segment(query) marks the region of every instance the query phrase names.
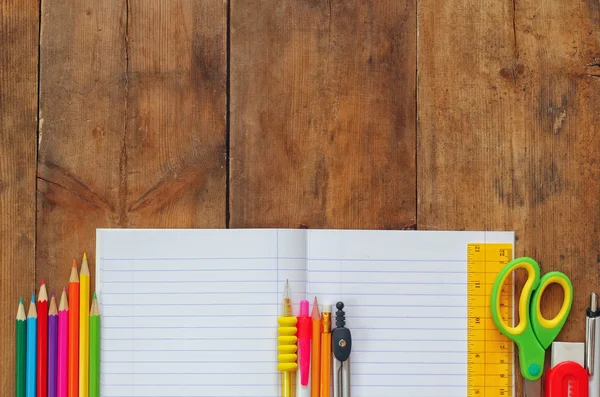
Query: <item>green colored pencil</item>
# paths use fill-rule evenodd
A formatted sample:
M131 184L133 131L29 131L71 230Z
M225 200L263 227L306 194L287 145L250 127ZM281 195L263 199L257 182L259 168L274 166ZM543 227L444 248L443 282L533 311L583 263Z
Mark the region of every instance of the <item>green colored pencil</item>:
M89 364L89 397L100 397L100 392L99 382L100 376L100 320L96 292L94 294L89 316Z
M16 376L15 393L15 397L25 397L26 383L26 341L27 337L26 328L26 316L23 301L21 297L16 318L16 359L15 372Z

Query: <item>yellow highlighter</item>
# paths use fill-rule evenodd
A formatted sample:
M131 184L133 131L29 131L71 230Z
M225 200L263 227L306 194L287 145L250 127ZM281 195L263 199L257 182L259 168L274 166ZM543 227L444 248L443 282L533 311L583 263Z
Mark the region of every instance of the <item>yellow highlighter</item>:
M294 397L293 394L295 387L294 382L295 374L298 368L297 359L297 338L296 334L297 330L296 325L297 319L292 313L292 306L289 282L286 280L283 303L283 316L278 318L278 369L281 373L282 397Z

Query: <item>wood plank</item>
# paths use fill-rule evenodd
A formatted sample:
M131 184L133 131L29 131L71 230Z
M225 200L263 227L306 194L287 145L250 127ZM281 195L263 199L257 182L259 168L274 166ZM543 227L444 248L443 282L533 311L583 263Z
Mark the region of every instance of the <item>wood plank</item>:
M416 17L414 0L386 0L357 2L325 1L265 1L233 0L231 5L230 190L231 227L269 227L414 228L416 223L415 108Z
M40 186L38 225L38 277L50 275L56 284L67 280L68 264L72 257L79 258L85 249L92 258L95 250L95 228L102 227L221 227L225 225L225 155L226 7L213 2L137 0L115 2L85 1L45 6L42 27L42 62L41 105L44 122L39 154Z
M600 247L600 203L597 198L600 187L600 164L596 159L600 142L598 127L600 120L600 82L597 63L600 58L599 6L564 0L546 2L509 0L478 2L467 0L440 2L433 0L423 0L419 3L418 106L418 228L423 229L500 229L515 230L518 238L516 256L530 256L538 260L544 273L553 270L563 270L573 281L575 298L570 318L558 339L566 341L584 341L585 310L592 290L598 292ZM551 288L543 301L545 315L549 317L558 311L563 299L559 288ZM524 277L521 273L517 286L523 285Z
M0 340L5 341L0 352L0 362L5 363L0 374L0 389L4 395L14 395L15 380L14 345L15 318L19 297L23 297L28 303L30 294L34 291L35 209L36 144L37 136L37 84L39 13L38 2L30 0L7 0L0 3L0 267Z

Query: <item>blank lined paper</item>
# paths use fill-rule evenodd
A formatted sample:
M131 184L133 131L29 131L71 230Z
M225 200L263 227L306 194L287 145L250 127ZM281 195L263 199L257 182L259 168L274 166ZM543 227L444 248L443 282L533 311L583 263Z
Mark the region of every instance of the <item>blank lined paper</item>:
M279 397L280 376L276 370L277 318L281 313L283 286L287 278L292 288L295 315L301 298L334 305L341 300L345 305L347 327L352 330L351 377L353 397L411 396L415 397L462 396L466 395L466 244L474 242L514 242L513 232L348 231L255 229L251 230L207 230L99 229L97 233L97 285L101 315L101 394L107 397Z

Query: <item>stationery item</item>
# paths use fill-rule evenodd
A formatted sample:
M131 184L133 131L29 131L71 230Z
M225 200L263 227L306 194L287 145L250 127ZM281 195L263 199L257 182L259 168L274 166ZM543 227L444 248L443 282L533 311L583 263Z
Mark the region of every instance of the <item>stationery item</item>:
M27 344L27 328L26 324L27 320L24 307L23 300L24 299L20 298L16 319L15 339L16 343L15 349L16 353L15 366L15 397L25 397L26 382Z
M321 341L321 327L322 327L317 297L314 298L314 299L311 317L312 317L311 361L311 372L310 376L311 386L311 397L320 397L320 365L321 355L320 351Z
M68 395L67 388L68 390L68 349L69 317L69 313L68 302L66 294L66 290L63 286L63 288L59 304L58 317L58 352L57 375L57 397L67 397Z
M560 332L568 316L573 301L573 289L570 279L561 272L549 272L540 279L540 271L539 266L535 260L525 257L515 259L507 264L498 275L492 287L491 302L491 313L495 324L502 333L517 344L521 371L525 382L525 393L528 397L541 396L541 377L544 366L545 351ZM499 296L506 277L511 273L520 268L525 269L529 277L522 291L519 302L519 324L515 327L509 326L500 315ZM561 309L555 317L549 320L544 318L541 312L540 303L543 293L547 286L554 283L558 284L563 288L564 299Z
M79 306L79 397L88 397L89 391L89 314L90 306L89 302L90 296L90 277L87 256L84 252L79 278L79 297L80 301Z
M345 327L345 312L343 311L344 305L343 301L336 304L336 327L332 332L332 345L334 358L333 377L333 383L334 397L350 397L350 356L352 345L352 339L350 330Z
M545 375L545 397L587 397L589 393L588 380L587 372L584 367L585 344L578 342L553 342L551 346L551 361L549 370Z
M26 376L26 397L36 397L36 374L37 352L37 312L35 302L35 294L32 294L30 305L27 317L27 353Z
M467 390L466 395L480 397L512 397L515 389L514 381L514 344L495 327L489 308L489 304L491 297L491 289L493 281L498 274L513 258L513 244L484 242L467 244ZM499 299L500 315L512 326L514 300L513 281L513 276L509 274L502 288Z
M300 300L317 298L320 303L343 301L348 309L347 324L353 333L351 397L426 396L463 397L467 395L468 293L467 245L474 242L512 244L515 234L508 232L477 232L259 229L255 230L98 229L95 280L101 313L102 353L100 358L102 369L101 396L157 395L168 397L187 395L212 396L276 397L281 395L280 374L276 367L277 321L280 315L283 284L289 278L294 314L298 314ZM496 374L497 366L490 359L487 374Z
M312 327L312 319L309 315L309 302L303 299L300 303L300 312L297 318L298 357L298 373L296 381L296 397L310 397L310 373L311 351Z
M294 385L294 376L298 367L297 360L297 330L296 326L297 322L297 318L293 316L292 305L289 281L286 279L283 296L283 312L278 321L278 361L279 363L277 367L281 374L281 397L293 397Z
M47 397L57 397L57 377L58 355L58 311L54 292L52 292L48 315L48 333L47 337L48 341L48 367L47 378L48 382L47 387Z
M551 361L550 366L551 368L557 365L562 362L571 361L576 363L584 367L585 343L581 342L558 342L554 341L556 342L552 342L551 349Z
M321 336L321 360L320 393L320 397L330 397L331 391L331 356L332 352L331 341L331 317L332 305L327 303L328 304L323 304L322 321L323 330Z
M89 392L89 397L100 397L100 322L99 311L96 293L94 294L90 311L90 353Z
M69 314L68 353L68 397L78 397L79 391L79 313L80 285L76 262L74 259L70 275L68 296L69 298Z
M47 291L44 279L42 279L38 296L37 311L37 379L36 383L37 391L37 397L47 397L48 355L48 298Z
M600 397L600 368L597 367L600 365L600 309L598 306L598 297L596 293L591 293L590 298L590 304L586 312L586 328L585 351L585 368L588 375L588 386L590 397Z

